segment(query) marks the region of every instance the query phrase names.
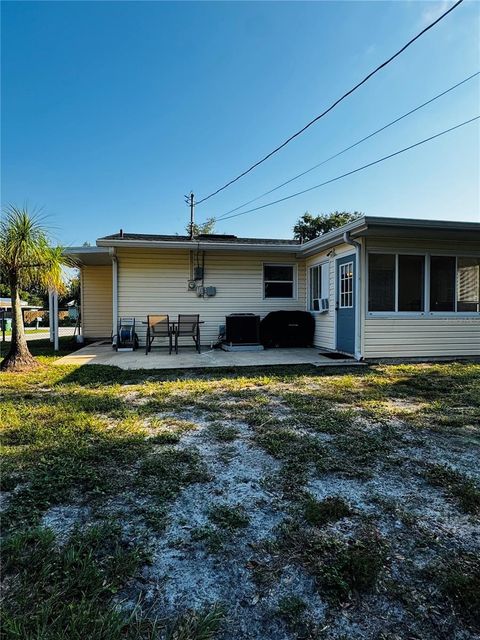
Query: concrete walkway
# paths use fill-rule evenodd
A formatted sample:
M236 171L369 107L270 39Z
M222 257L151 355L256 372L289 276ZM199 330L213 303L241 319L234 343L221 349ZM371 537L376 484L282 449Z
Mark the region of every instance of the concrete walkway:
M191 347L180 349L178 355L169 355L166 350L154 349L146 356L142 348L132 352L115 352L110 345L99 343L94 343L55 361L55 365L87 365L91 364L115 366L125 370L140 369L177 369L254 366L310 364L317 366L333 366L358 365L363 364L351 359L335 360L319 355L319 348L283 348L271 349L258 352L227 352L220 350L205 350L199 355Z

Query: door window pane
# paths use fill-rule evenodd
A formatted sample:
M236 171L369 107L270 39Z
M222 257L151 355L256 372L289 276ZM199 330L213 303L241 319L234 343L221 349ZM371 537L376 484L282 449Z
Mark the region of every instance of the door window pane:
M353 307L353 262L348 262L348 263L340 265L340 299L339 304L340 308L349 308Z
M395 311L395 255L391 254L377 254L371 253L369 257L369 311Z
M471 311L476 312L480 311L480 258L459 257L457 261L457 311Z
M406 255L399 255L398 260L398 311L413 312L424 311L424 266L425 260L424 256Z
M455 283L456 275L455 273L456 261L455 257L445 256L432 256L430 262L430 310L433 312L447 311L445 312L455 311Z

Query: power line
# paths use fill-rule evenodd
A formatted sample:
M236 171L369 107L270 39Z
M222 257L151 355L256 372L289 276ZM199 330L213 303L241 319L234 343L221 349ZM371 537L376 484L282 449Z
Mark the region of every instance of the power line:
M373 70L358 83L338 99L329 107L309 122L297 132L292 135L281 144L247 169L210 194L195 203L199 205L225 189L246 175L284 147L336 107L342 101L370 79L374 75L400 55L418 39L437 24L464 1L458 0L455 4L442 14L433 22L422 30L393 55Z
M480 119L480 114L470 119L409 146L355 169L341 175L285 197L245 211L228 216L222 216L217 220L226 220L237 217L266 208L293 198L344 178L396 156L446 134L470 123L476 120Z
M473 74L444 91L397 118L373 132L310 168L298 174L256 197L230 210L223 215L225 216L253 203L287 185L301 177L302 177L339 156L364 142L393 125L450 92L472 79L480 75L480 70ZM216 219L221 220L223 216Z

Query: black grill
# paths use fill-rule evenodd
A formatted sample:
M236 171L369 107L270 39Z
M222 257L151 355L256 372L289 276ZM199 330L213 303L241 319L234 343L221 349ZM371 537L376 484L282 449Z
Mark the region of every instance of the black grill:
M226 316L226 343L234 345L259 344L260 340L259 337L260 317L256 315L248 313L239 313Z
M315 323L313 316L310 313L301 311L276 311L268 314L262 321L260 325L260 339L264 347L307 347L312 346L313 342Z

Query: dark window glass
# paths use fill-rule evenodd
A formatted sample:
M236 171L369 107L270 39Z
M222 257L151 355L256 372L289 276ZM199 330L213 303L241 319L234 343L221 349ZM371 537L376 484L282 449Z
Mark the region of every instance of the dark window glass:
M293 282L286 283L276 282L265 282L265 298L293 298Z
M369 254L369 311L395 311L395 255L389 254L372 254Z
M432 312L441 311L455 311L455 295L456 261L455 257L436 256L432 256L430 262L430 309Z
M424 311L424 256L406 255L399 255L398 262L398 311Z
M476 312L480 311L480 258L459 257L457 261L457 311L462 312Z
M294 267L291 265L264 265L264 298L293 298Z
M293 281L293 266L285 265L264 265L264 281Z
M321 268L319 265L314 267L310 268L310 310L318 310L318 302L314 303L314 300L318 300L321 296L321 277L320 279ZM315 309L315 304L317 305Z

